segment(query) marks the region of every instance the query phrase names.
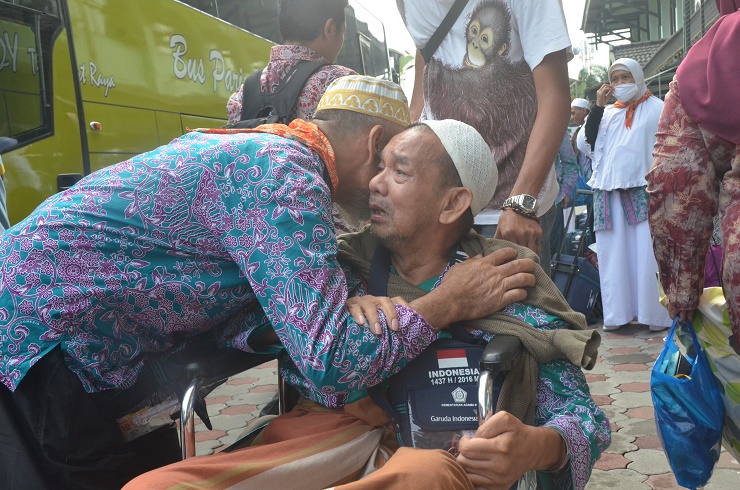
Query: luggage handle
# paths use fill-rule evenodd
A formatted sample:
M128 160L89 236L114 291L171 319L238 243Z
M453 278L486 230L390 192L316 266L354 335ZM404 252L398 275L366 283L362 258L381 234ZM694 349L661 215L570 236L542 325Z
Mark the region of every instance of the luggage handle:
M563 290L563 294L567 295L570 289L571 284L575 275L579 271L578 261L578 257L582 254L586 235L587 228L582 234L580 238L578 247L573 257L573 262L569 265L570 271ZM559 261L563 254L564 244L567 238L567 233L563 233L559 247L553 262L563 263ZM565 225L565 230L567 230L575 213L575 202L574 202ZM575 200L576 202L579 195L594 195L594 191L576 189ZM591 222L593 218L593 203L587 206L587 223Z
M584 247L583 245L586 234L584 233L579 241L579 244L576 255L574 256L573 265L577 266L577 258L582 252ZM563 253L564 244L568 234L563 234L556 255L556 261ZM565 224L565 230L567 230L575 213L575 205L573 205L570 212L567 220ZM577 201L578 194L594 196L594 191L578 189L575 196ZM593 204L587 206L587 223L591 222L593 215Z

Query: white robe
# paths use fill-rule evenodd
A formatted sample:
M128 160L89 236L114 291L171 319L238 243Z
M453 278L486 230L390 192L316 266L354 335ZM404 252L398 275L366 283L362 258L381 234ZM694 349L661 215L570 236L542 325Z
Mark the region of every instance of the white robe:
M643 324L663 327L672 324L668 312L659 302L657 264L653 251L649 225L646 220L631 227L626 219L618 190L646 186L645 174L649 171L652 163L652 151L663 102L654 96L637 105L631 129L625 127L626 108L607 107L600 123L598 135L594 147L593 172L589 184L592 188L611 191L608 205L613 229L596 231L604 325L619 326L635 320ZM642 73L631 70L637 81L646 90L642 81Z
M600 279L603 309L604 325L615 326L626 324L633 320L643 324L657 326L670 326L671 322L667 311L659 302L657 273L658 269L653 250L648 221L644 221L634 226L629 226L623 213L619 192L610 192L610 205L613 226L611 230L596 231Z

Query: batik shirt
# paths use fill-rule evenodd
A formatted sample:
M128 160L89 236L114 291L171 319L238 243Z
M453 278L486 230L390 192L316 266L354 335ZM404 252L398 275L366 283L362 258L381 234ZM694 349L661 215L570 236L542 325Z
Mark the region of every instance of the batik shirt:
M296 141L270 134L215 134L189 133L167 145L89 175L71 189L51 197L28 217L5 233L0 242L0 382L13 391L36 361L60 344L69 368L78 375L87 392L132 386L142 368L144 353L167 350L179 339L216 328L222 344L250 352L249 335L271 324L311 392L310 398L329 407L342 406L349 392L378 382L407 363L434 340L434 331L415 311L399 306L400 333L382 339L354 323L344 307L348 289L343 271L336 263L337 244L331 217L330 191L322 176L326 169L319 153Z
M555 204L562 202L565 196L570 195L577 183L580 170L570 139L566 133L562 142L554 163L556 176L560 189L558 194L555 200Z
M608 419L591 397L587 382L582 370L566 360L560 359L539 366L540 379L538 384L536 403L535 426L545 426L556 430L564 437L570 457L569 471L550 474L554 488L565 489L583 490L590 477L594 465L601 455L611 445L611 431ZM566 323L540 309L521 303L515 303L504 308L502 312L527 323L542 330L548 330L567 327ZM474 331L472 335L478 335L489 341L493 334Z
M263 71L261 77L261 92L266 93L274 93L280 84L291 71L299 61L305 61L329 63L326 59L311 49L303 46L291 45L278 45L271 48L270 60L267 66ZM319 101L328 86L339 77L356 74L353 70L340 65L327 65L317 70L306 82L297 101L295 114L290 116L311 121ZM231 96L227 104L227 111L229 123L239 122L241 116L243 99L242 86Z
M608 419L591 397L587 382L581 369L564 359L559 359L539 366L539 380L536 398L535 426L544 426L557 430L565 440L570 458L570 464L566 468L570 470L540 476L547 479L552 478L553 488L583 490L590 477L594 464L611 443L611 431ZM550 330L560 328L567 328L567 323L556 317L538 308L521 303L514 303L502 309L501 313L511 316L542 330ZM490 341L494 334L473 330L472 335Z
M691 311L699 306L704 284L705 254L712 239L715 217L719 212L724 257L722 264L722 278L736 346L740 347L740 262L737 258L740 254L740 209L735 196L740 195L740 146L702 128L693 121L683 105L678 83L674 80L671 84L658 131L653 169L647 174L648 187L649 221L660 281L671 305L678 310Z

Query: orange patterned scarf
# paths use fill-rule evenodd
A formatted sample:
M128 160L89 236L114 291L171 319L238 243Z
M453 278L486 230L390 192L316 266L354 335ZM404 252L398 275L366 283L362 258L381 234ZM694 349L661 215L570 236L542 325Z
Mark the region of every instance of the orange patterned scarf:
M325 165L329 176L332 193L335 193L339 182L336 169L336 158L332 147L326 137L315 124L299 119L295 119L289 125L277 124L270 124L262 125L252 129L229 129L223 128L195 129L194 131L203 133L214 134L268 133L296 141L310 148L319 154Z
M627 107L625 119L625 126L627 129L631 129L634 116L637 106L641 103L646 100L653 95L649 89L643 96L637 100L626 104L618 100L614 105L615 108L622 108Z

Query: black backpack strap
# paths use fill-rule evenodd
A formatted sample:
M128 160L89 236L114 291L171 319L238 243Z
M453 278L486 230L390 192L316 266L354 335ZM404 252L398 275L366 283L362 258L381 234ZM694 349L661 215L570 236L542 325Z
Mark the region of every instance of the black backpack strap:
M391 260L390 259L390 251L386 248L379 245L374 252L369 271L368 294L375 296L387 296L387 285L390 273Z
M426 63L428 63L435 52L461 14L468 2L468 0L456 0L439 26L433 34L424 48L420 49L420 51Z
M284 118L286 123L290 121L298 100L307 80L318 70L330 63L322 62L299 61L286 78L280 84L276 92L269 94L261 93L261 75L264 70L258 70L246 79L242 88L242 110L240 118L241 121L263 117L273 114Z
M263 106L264 96L261 92L261 76L263 69L260 69L256 71L245 80L241 89L242 91L242 108L240 116L240 120L245 120L255 118Z
M378 246L375 251L370 265L368 287L368 294L375 296L387 296L387 285L390 272L391 263L389 250L382 246ZM393 407L386 396L383 383L367 388L369 396L374 403L384 410L391 420L394 430L398 433L401 428L399 415Z
M391 260L390 251L380 244L374 252L369 271L368 294L375 296L387 296L387 285L390 274ZM401 416L394 408L387 397L382 383L366 389L373 402L386 412L389 417L396 432L399 433L401 428ZM472 344L478 344L482 340L474 338L460 323L449 326L453 339ZM455 248L451 255L450 266L465 258L459 248Z

